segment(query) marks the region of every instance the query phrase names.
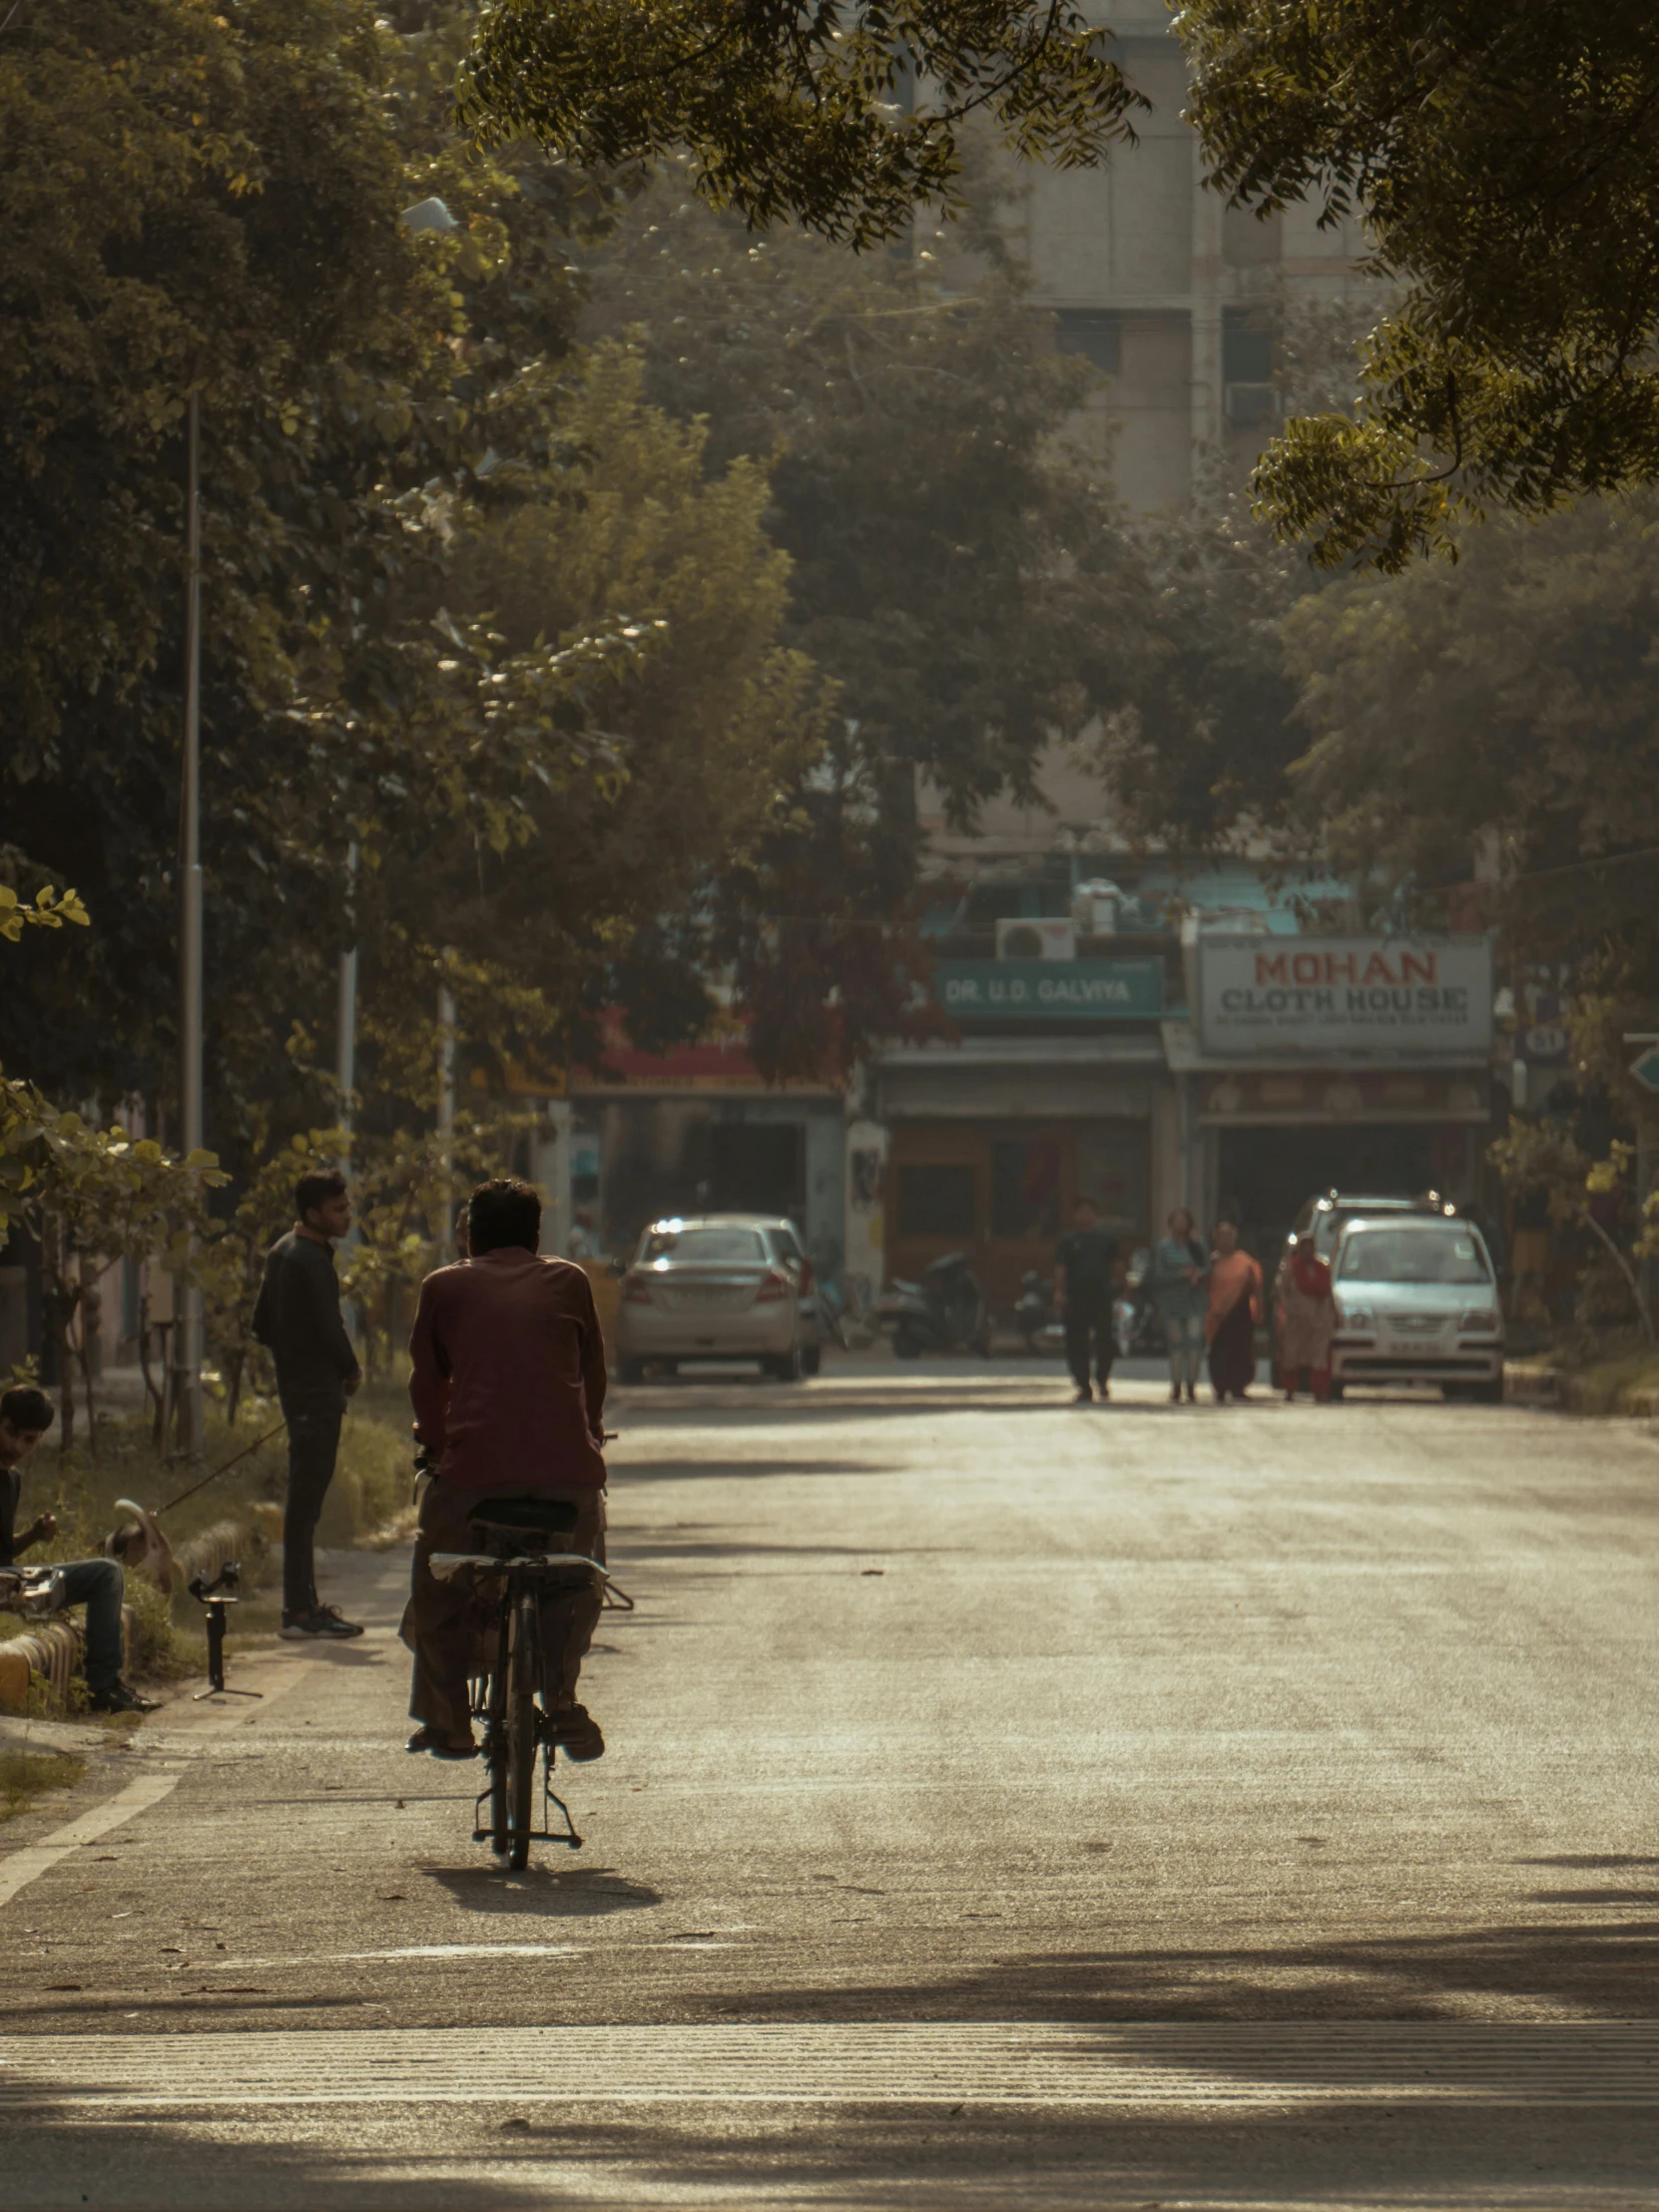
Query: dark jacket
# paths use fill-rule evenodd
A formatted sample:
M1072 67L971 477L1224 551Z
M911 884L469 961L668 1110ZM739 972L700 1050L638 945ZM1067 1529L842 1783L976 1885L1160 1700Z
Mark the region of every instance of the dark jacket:
M328 1394L358 1374L359 1365L341 1319L338 1284L330 1248L293 1230L278 1240L269 1253L253 1322L254 1336L274 1354L279 1391L284 1398Z
M11 1565L18 1556L16 1521L21 1495L21 1475L18 1468L0 1468L0 1565Z

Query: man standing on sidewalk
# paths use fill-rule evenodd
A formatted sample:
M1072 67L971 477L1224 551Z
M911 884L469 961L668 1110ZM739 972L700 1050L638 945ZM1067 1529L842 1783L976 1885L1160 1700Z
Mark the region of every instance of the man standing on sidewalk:
M1092 1402L1090 1372L1092 1347L1099 1398L1108 1400L1114 1353L1113 1316L1114 1295L1121 1272L1116 1237L1100 1227L1097 1207L1091 1198L1081 1195L1074 1204L1072 1230L1060 1239L1056 1249L1057 1297L1063 1316L1067 1362L1073 1378L1077 1403Z
M283 1524L283 1608L280 1635L289 1641L355 1637L363 1630L343 1619L338 1608L319 1604L314 1582L314 1532L334 1470L344 1401L361 1382L361 1371L342 1321L331 1243L349 1230L352 1210L344 1178L337 1170L315 1170L300 1177L295 1190L296 1224L269 1252L253 1325L255 1337L272 1352L288 1435L288 1482Z

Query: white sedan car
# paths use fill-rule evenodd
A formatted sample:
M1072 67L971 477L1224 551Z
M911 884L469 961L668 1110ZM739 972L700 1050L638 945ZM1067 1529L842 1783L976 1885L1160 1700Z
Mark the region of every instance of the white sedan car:
M1504 1332L1494 1271L1482 1236L1465 1220L1396 1216L1354 1220L1344 1228L1332 1266L1338 1319L1333 1352L1333 1395L1341 1395L1346 1384L1439 1383L1447 1396L1463 1395L1495 1401L1502 1398Z
M764 1371L788 1382L819 1373L823 1333L813 1271L792 1222L785 1219L735 1214L663 1219L646 1230L623 1281L616 1325L617 1356L623 1382L640 1382L651 1364L672 1372L694 1362L757 1360Z

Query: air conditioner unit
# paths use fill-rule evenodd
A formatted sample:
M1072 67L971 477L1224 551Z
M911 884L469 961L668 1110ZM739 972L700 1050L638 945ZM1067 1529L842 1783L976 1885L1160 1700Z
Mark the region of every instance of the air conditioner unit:
M1225 385L1224 405L1229 422L1236 425L1253 424L1279 415L1282 411L1281 396L1277 387L1271 382L1230 382Z
M1032 919L1013 917L998 920L996 927L996 951L999 960L1073 960L1076 956L1076 927L1071 919Z

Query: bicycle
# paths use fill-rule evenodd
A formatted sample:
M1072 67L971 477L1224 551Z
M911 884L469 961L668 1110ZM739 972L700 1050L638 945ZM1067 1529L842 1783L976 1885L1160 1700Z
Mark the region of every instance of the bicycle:
M549 1550L553 1538L575 1527L578 1508L566 1499L519 1497L482 1499L469 1518L469 1528L481 1548L475 1553L434 1553L428 1562L433 1576L444 1582L464 1573L477 1595L493 1605L494 1667L469 1680L469 1704L473 1718L483 1722L482 1754L489 1781L475 1800L473 1841L485 1842L517 1872L526 1868L532 1841L583 1847L567 1806L552 1788L556 1751L554 1715L542 1703L541 1611L546 1592L593 1590L630 1610L633 1602L613 1586L603 1566L584 1554ZM542 1825L532 1826L538 1752L542 1770ZM551 1829L549 1807L556 1807L565 1825L559 1834Z

